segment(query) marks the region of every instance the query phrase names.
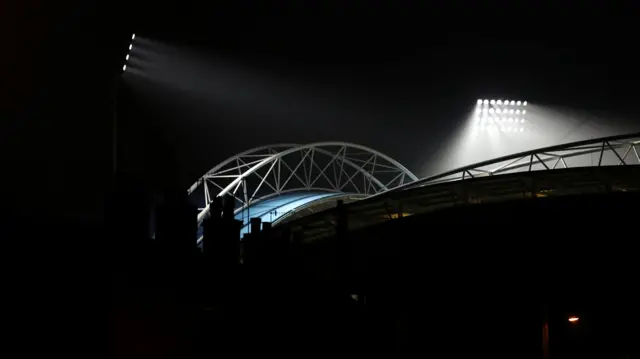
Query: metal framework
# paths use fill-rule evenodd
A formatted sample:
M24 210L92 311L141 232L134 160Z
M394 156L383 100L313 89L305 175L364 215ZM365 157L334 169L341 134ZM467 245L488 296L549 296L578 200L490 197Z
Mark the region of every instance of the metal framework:
M570 143L542 148L501 157L452 170L435 176L429 177L392 189L394 192L427 185L497 175L501 174L580 167L609 166L640 164L640 133L607 137Z
M231 157L217 165L196 181L188 190L189 195L195 197L200 206L198 217L199 225L209 212L209 205L214 197L231 196L236 199L236 214L251 211L251 206L274 197L289 193L300 192L316 192L358 194L364 196L374 195L417 180L416 176L395 160L379 152L364 146L342 142L323 142L304 145L290 144L279 144L254 148Z
M551 197L590 193L623 192L640 192L640 133L602 138L553 146L502 157L460 168L394 188L346 206L349 218L348 225L349 230L355 230L402 217L429 212L460 205L468 205L540 197ZM313 240L334 235L337 217L334 210L327 210L282 224L281 229L288 228L302 240Z

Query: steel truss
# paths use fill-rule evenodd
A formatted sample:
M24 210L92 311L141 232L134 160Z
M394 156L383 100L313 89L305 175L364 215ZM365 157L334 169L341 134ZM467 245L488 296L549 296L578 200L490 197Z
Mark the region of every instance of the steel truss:
M214 197L231 196L236 200L236 214L263 200L287 193L299 191L313 191L357 194L367 196L383 192L416 181L417 177L395 160L368 147L344 142L322 142L304 145L290 144L279 144L254 148L231 157L217 165L196 181L188 190L188 194L199 199L198 225L210 211L209 205Z
M355 230L402 217L429 212L460 205L478 204L529 198L560 196L591 193L618 192L640 192L640 134L636 133L564 144L506 156L460 168L394 188L363 200L348 204L346 208L349 217L348 230ZM335 235L336 210L326 210L282 224L281 229L287 228L301 240L312 240Z
M392 189L394 192L427 185L510 173L527 172L541 170L550 170L566 168L604 166L635 165L640 164L640 133L608 137L582 141L548 147L501 157L452 170L435 176L429 177Z

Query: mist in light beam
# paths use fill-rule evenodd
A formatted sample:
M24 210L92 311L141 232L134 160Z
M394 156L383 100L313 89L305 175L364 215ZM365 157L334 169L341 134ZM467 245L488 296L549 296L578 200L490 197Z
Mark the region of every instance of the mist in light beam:
M596 116L583 111L565 108L550 107L529 103L527 107L526 122L523 132L503 132L494 128L494 130L482 129L476 121L476 106L469 111L468 118L457 127L443 143L431 161L423 165L421 172L432 175L480 162L508 155L561 144L602 137L626 134L640 131L640 126L633 126L613 117ZM597 162L594 154L593 165ZM487 107L484 103L481 107Z

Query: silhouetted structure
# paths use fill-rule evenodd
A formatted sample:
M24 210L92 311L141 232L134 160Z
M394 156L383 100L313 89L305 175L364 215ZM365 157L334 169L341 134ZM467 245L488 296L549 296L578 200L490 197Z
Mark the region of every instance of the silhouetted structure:
M210 204L211 208L209 217L204 221L203 242L203 252L208 260L220 270L222 271L231 269L239 263L240 257L240 233L241 221L234 219L233 212L233 197L227 197L224 202L217 197Z
M185 257L190 255L196 250L197 214L197 208L193 205L189 204L186 194L173 194L168 197L163 205L158 208L156 216L156 232L155 239L160 247L176 256Z
M544 227L537 221L523 221L540 215L558 218L569 209L586 223L611 222L633 222L635 214L629 211L603 213L600 208L628 208L639 201L637 194L611 192L601 194L547 198L531 197L491 204L467 205L404 217L356 230L349 230L353 219L348 207L339 201L334 210L334 235L316 240L301 240L291 229L296 226L275 227L254 217L250 221L251 232L239 241L241 222L233 218L232 198L212 200L209 217L203 221L202 252L196 250L196 211L179 197L162 206L159 213L155 244L161 248L165 258L182 258L179 274L170 276L146 271L148 280L163 289L144 297L144 304L159 307L149 318L171 318L170 313L179 313L181 319L167 319L166 327L189 344L189 348L196 357L208 357L240 348L247 355L270 353L294 356L311 348L321 356L338 352L350 355L404 355L453 351L456 356L471 356L481 352L492 352L492 357L505 358L519 357L540 358L544 353L551 358L567 358L590 351L599 355L627 350L632 340L598 331L565 327L567 308L574 310L588 283L595 283L594 273L586 269L576 270L575 264L588 269L589 260L605 254L616 255L620 267L599 268L598 273L627 282L631 270L624 265L633 261L607 245L622 246L623 229L610 227L608 239L595 247L576 244L575 236L587 238L593 226ZM554 303L549 312L548 346L541 348L543 311L540 305L547 301ZM624 334L624 325L611 323L607 330ZM478 236L477 231L490 228L490 236ZM614 299L622 306L628 293ZM584 317L598 318L599 313L593 310ZM163 267L162 262L150 260L157 267ZM581 324L585 329L590 323L586 320ZM572 287L565 286L569 276Z

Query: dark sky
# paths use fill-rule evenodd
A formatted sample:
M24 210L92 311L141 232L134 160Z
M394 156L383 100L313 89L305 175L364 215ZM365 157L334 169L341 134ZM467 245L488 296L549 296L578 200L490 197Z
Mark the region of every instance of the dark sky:
M45 208L52 202L63 206L65 215L91 221L97 218L109 172L109 135L113 78L118 74L132 32L191 58L210 63L209 73L237 71L266 81L285 93L294 93L297 107L283 114L258 107L230 106L209 92L195 96L128 75L119 94L126 171L151 192L167 186L182 188L219 160L245 148L272 142L342 140L365 144L389 154L410 166L422 165L463 118L478 97L512 97L550 106L563 106L622 119L632 126L637 113L638 79L636 41L638 5L551 1L522 2L285 1L256 2L234 1L227 4L184 2L107 2L28 3L2 12L3 38L9 56L3 57L3 83L2 160L10 176L3 187L24 209Z

